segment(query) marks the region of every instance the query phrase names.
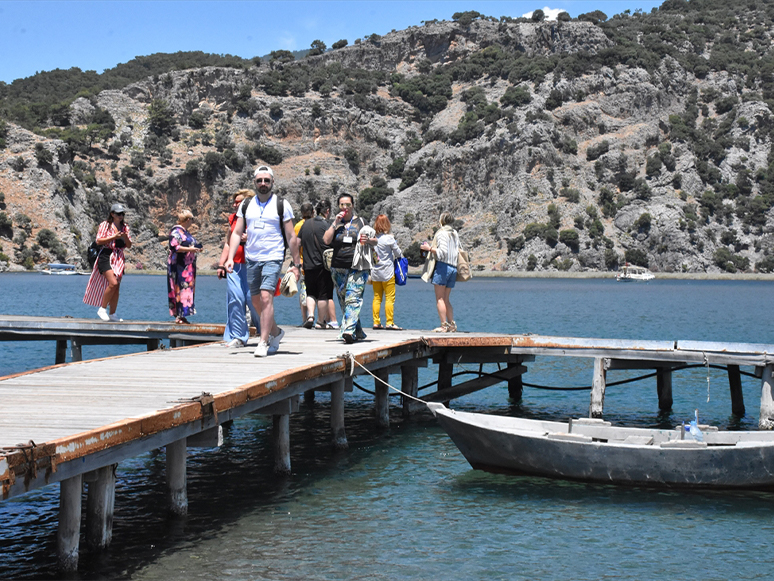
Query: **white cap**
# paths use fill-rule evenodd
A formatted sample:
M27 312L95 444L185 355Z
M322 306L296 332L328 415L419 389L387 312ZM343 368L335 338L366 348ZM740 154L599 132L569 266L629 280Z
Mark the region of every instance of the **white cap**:
M254 172L254 178L263 173L268 173L272 178L273 179L274 177L272 169L268 166L264 165L261 165L256 168Z

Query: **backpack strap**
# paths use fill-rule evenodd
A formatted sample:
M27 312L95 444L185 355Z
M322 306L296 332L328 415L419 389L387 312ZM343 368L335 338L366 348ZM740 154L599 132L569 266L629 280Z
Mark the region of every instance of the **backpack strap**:
M289 248L284 228L284 208L285 200L281 197L275 194L277 209L279 220L279 227L282 237L285 249ZM246 221L246 213L249 203L253 200L255 196L252 196L244 199L240 207L243 219Z

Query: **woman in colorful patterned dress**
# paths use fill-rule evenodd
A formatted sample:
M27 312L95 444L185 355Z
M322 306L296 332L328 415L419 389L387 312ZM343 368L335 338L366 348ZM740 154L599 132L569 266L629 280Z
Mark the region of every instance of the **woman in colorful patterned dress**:
M194 298L196 270L196 256L202 249L202 245L198 243L188 230L193 222L193 216L190 210L182 210L178 216L178 224L173 227L169 236L170 253L168 260L167 286L170 315L176 318L177 323L189 324L187 317L195 314Z
M122 204L116 203L111 206L108 219L100 224L97 232L96 243L101 246L100 252L94 265L83 300L85 304L99 307L97 313L99 318L104 321L118 322L122 320L116 314L121 281L124 273L124 248L131 248L132 244L129 227L124 221L125 209Z

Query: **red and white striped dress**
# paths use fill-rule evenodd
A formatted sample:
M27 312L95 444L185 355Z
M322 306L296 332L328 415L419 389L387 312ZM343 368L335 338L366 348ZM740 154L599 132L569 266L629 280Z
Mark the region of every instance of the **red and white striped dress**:
M108 285L108 279L100 273L98 267L99 259L97 259L87 285L83 301L86 304L97 307L101 307L104 292ZM111 268L120 284L125 269L124 256L124 248L116 248L115 241L112 241L103 246L102 252L111 251L110 262ZM105 221L100 224L96 238L105 238L113 235L118 232L117 228L112 221ZM125 230L131 241L130 229L128 225L124 224Z

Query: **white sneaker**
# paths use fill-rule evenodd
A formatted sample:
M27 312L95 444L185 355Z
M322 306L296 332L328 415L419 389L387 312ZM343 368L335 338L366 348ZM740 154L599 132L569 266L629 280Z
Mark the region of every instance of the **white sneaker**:
M254 357L266 357L268 354L269 346L264 340L260 340L254 352Z
M105 308L100 307L97 312L98 317L103 321L107 322L111 320L109 315Z
M333 320L328 323L328 327L331 329L339 329L339 323L338 325L337 321Z
M270 334L269 341L269 353L272 354L276 353L278 351L280 343L283 338L285 334L284 330L280 328L279 334L276 337Z
M230 348L239 348L244 346L244 344L240 339L236 338L225 344L225 347Z
M108 315L110 321L113 322L121 322L124 320L120 318L114 313Z

